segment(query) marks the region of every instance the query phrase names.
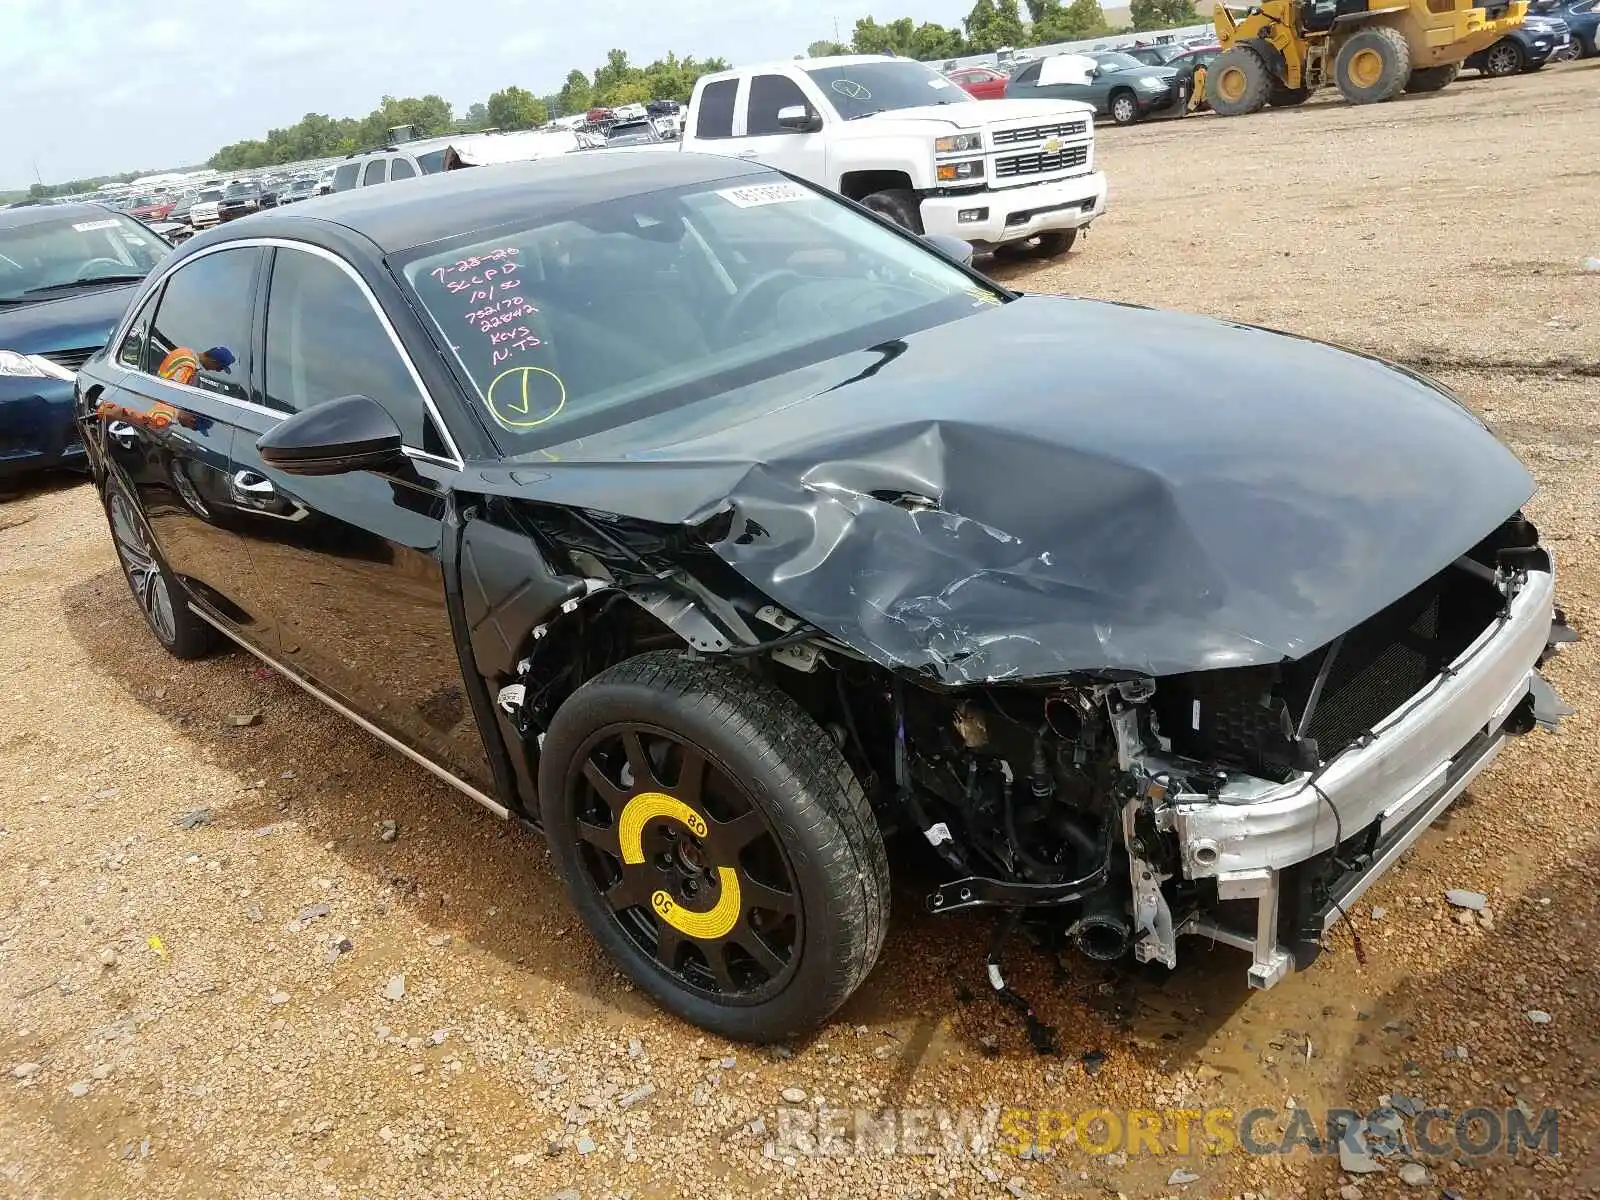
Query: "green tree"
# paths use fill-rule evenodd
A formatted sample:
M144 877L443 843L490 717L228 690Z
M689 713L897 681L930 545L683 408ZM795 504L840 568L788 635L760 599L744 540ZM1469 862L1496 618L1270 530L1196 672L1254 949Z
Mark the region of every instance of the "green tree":
M808 45L805 52L805 57L810 58L826 57L851 53L851 47L832 40L818 40Z
M1180 27L1197 23L1199 19L1193 0L1130 0L1129 13L1134 30L1147 30Z
M908 17L898 19L882 26L869 16L857 20L854 28L853 45L856 54L892 54L909 55L914 29L913 21Z
M1005 46L1025 45L1026 41L1017 0L977 0L964 22L967 47L972 52L990 52Z
M924 22L913 32L909 53L911 57L930 62L952 58L965 53L967 49L960 30L946 27L930 22Z
M470 106L462 119L466 128L473 130L480 130L488 127L490 123L487 106L484 102L476 102Z
M580 70L574 69L569 73L563 86L558 95L560 112L564 115L571 115L585 112L593 106L594 88L588 76Z
M544 124L548 119L548 112L543 102L528 91L513 85L490 95L486 107L489 126L502 130L511 131L532 129Z
M1067 5L1054 4L1033 26L1031 41L1037 45L1091 38L1111 32L1098 0L1075 0Z

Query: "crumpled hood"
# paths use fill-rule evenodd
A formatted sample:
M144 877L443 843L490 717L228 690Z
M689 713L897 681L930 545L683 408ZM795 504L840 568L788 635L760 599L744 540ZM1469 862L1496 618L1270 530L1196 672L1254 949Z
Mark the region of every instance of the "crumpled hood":
M35 354L103 346L137 290L138 284L127 284L63 294L57 297L17 307L0 306L0 349Z
M1534 488L1526 469L1469 413L1424 377L1379 361L1288 335L1176 313L1064 298L1030 297L793 375L789 396L738 394L633 424L585 443L576 503L632 493L644 519L698 523L731 510L733 520L715 553L776 602L879 662L926 671L949 683L1113 669L1154 675L1274 662L1307 654L1386 606L1470 548L1522 505Z

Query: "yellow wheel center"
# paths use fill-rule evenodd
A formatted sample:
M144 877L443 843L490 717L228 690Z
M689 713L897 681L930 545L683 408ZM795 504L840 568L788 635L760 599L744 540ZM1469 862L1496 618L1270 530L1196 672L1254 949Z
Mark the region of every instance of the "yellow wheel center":
M667 891L657 889L651 896L651 907L661 919L684 935L697 939L714 940L724 937L737 924L741 909L740 885L737 870L720 865L717 869L719 897L713 908L703 911L686 908ZM644 792L631 798L618 819L618 842L624 864L635 867L646 863L642 842L644 829L651 820L666 819L684 825L695 838L706 838L708 830L705 820L693 808L672 796L657 792Z
M1383 70L1383 58L1376 50L1362 49L1352 56L1349 64L1348 73L1351 79L1357 86L1365 88L1373 86L1380 80Z
M1218 89L1221 96L1228 101L1237 101L1243 98L1247 87L1247 79L1244 71L1236 67L1227 67L1221 73L1218 80Z

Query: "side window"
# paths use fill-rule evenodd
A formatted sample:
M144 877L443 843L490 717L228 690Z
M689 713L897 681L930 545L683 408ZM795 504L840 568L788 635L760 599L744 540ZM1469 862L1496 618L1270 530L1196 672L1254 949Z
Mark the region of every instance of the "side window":
M707 84L702 92L696 122L695 137L707 139L728 138L732 136L734 110L738 84L738 79L726 79Z
M1013 77L1015 82L1022 84L1038 84L1041 72L1042 62L1036 62L1026 66Z
M331 190L337 192L350 189L357 186L361 164L355 161L347 161L339 166L334 173Z
M407 446L442 455L448 452L406 364L361 288L340 266L320 256L301 250L281 249L276 254L269 291L266 320L265 391L268 406L294 413L331 399L360 393L380 403L396 418Z
M384 176L387 160L382 156L371 159L366 165L362 180L362 186L369 186L384 182Z
M396 157L391 163L389 177L390 181L415 177L416 171L408 159L401 157Z
M746 119L746 132L750 137L787 132L778 122L778 114L781 109L792 106L810 107L802 89L792 80L782 75L756 75L751 82Z
M170 381L241 400L247 398L255 275L261 252L252 247L223 250L195 258L178 268L167 281L150 327L144 370Z
M146 302L130 326L128 331L117 351L116 360L120 366L133 370L144 370L150 317L155 308L159 287Z

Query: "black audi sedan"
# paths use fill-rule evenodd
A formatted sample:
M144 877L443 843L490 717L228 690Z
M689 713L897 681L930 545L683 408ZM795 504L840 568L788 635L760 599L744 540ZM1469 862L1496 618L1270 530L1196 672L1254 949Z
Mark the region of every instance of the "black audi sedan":
M171 247L141 222L97 204L51 204L0 210L0 493L15 485L25 475L54 467L82 467L84 454L72 413L73 378L77 368L105 343L135 288Z
M1537 669L1569 633L1555 604L1552 561L1520 510L1534 488L1526 470L1444 388L1408 370L1281 333L1126 305L1011 293L973 272L950 243L930 243L826 191L735 158L617 151L458 172L322 197L195 236L152 275L110 341L79 373L77 411L120 561L152 632L179 659L229 638L483 806L541 830L583 922L629 978L679 1015L732 1038L773 1040L819 1025L865 980L883 945L890 896L885 836L900 829L925 842L949 876L926 899L941 914L984 908L1042 923L1091 959L1177 963L1178 946L1239 948L1249 983L1264 988L1317 955L1324 932L1516 735L1566 712ZM987 978L1013 1007L995 942Z

